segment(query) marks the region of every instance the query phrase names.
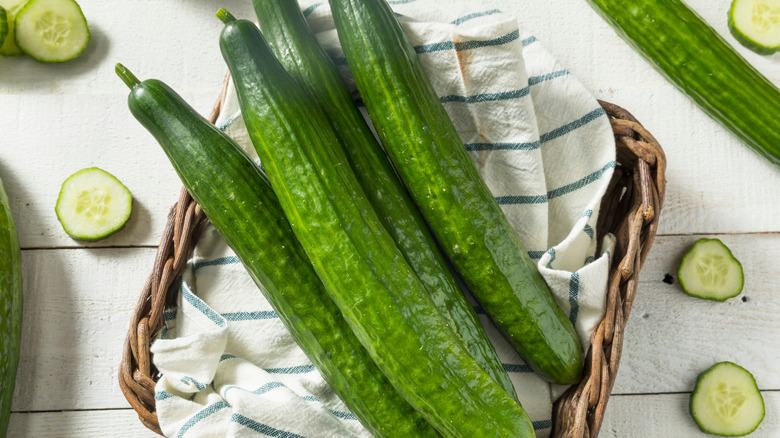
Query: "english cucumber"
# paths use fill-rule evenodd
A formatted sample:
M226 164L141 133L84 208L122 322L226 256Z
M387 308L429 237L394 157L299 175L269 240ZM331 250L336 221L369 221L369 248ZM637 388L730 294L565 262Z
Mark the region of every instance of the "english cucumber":
M459 287L419 212L400 182L378 142L360 113L335 65L319 44L308 26L296 0L252 0L260 27L271 48L288 73L320 104L340 142L362 188L383 224L441 312L464 340L469 351L488 373L511 395L516 398L515 389L472 307Z
M699 106L702 110L729 130L755 152L775 165L780 167L780 119L775 115L780 114L780 90L736 52L724 39L681 0L633 0L629 8L623 0L587 0L597 12L635 49L656 69Z
M382 0L329 0L339 37L360 93L387 153L401 178L444 251L468 285L471 291L505 336L530 366L542 377L555 383L570 384L580 381L584 364L581 344L568 318L557 305L546 284L468 155L453 125L423 70L416 53L389 6Z
M299 345L326 380L365 427L377 437L434 437L439 435L398 394L373 362L325 291L302 248L296 239L266 178L250 158L232 140L202 117L168 86L157 80L140 81L122 65L117 65L117 73L131 89L128 104L133 115L159 142L185 186L238 257Z
M80 170L67 178L62 185L55 209L58 219L66 233L75 239L90 241L95 241L103 239L121 230L129 219L132 209L132 197L130 192L116 177L101 169L93 167Z
M764 418L765 412L764 402L753 375L741 366L731 362L720 362L700 374L697 379L694 391L691 396L689 408L692 416L701 430L707 433L724 436L743 436L751 433L756 430Z
M15 384L20 351L23 301L21 255L17 232L8 197L0 179L0 438L5 438L9 422L12 400Z
M733 0L728 15L728 23L731 33L742 45L759 54L768 55L780 50L780 0Z
M339 307L358 338L399 393L446 437L534 437L532 422L520 405L482 369L439 311L381 223L351 170L335 135L320 108L289 75L272 53L257 27L248 20L237 20L223 9L216 14L225 24L220 37L220 48L234 80L243 117L252 141L294 232L307 254L330 296Z
M678 279L682 288L687 294L700 298L722 301L739 295L743 289L744 279L742 265L733 255L729 248L718 239L699 239L683 257L678 270Z

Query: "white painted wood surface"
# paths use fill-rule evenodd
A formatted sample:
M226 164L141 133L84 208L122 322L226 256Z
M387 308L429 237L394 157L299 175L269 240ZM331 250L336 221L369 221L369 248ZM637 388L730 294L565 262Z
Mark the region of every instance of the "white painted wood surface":
M113 73L114 63L122 62L142 78L155 77L167 81L204 114L211 109L225 71L216 40L221 25L213 15L219 7L228 7L236 16L251 17L250 1L129 0L122 2L80 0L94 36L83 58L61 65L42 65L24 57L0 59L0 173L12 202L22 242L25 283L24 343L10 429L10 437L154 437L139 423L116 385L121 345L133 304L150 268L168 209L177 197L179 183L170 165L151 137L134 120L125 106L127 89ZM602 431L603 437L702 437L687 413L687 397L697 373L719 360L733 360L753 371L765 396L768 417L754 436L780 437L780 375L776 371L780 356L780 288L780 171L757 157L671 86L612 31L583 0L479 0L486 10L497 8L515 13L523 27L537 36L556 57L598 97L628 108L661 142L669 159L667 196L659 235L641 277L640 287L626 335L623 360ZM114 173L132 190L135 200L133 217L125 230L106 241L88 245L69 239L57 222L53 209L61 181L74 171L95 165ZM743 262L746 271L745 298L716 304L688 297L679 288L662 282L665 273L674 273L681 256L694 240L717 234ZM691 0L687 1L730 42L725 19L729 0ZM737 46L740 52L775 83L780 85L780 54L763 58ZM444 8L466 0L439 0Z

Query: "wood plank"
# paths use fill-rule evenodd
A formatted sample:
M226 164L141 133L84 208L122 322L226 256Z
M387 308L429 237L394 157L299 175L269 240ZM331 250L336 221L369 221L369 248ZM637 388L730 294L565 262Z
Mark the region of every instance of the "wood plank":
M112 410L78 411L27 413L12 413L8 431L8 438L22 438L26 437L45 438L103 438L109 436L117 438L154 438L159 436L144 427L133 410L128 409Z
M688 405L690 394L672 394L629 396L612 396L609 401L599 436L603 438L657 438L680 437L702 437L711 436L700 431L692 418L689 414ZM752 438L776 438L780 433L780 392L763 392L766 413L764 419L758 429L748 436Z
M118 408L129 407L117 384L119 362L123 342L132 310L154 259L155 249L25 250L22 255L25 297L21 355L12 411L50 411L66 409Z
M777 284L780 273L780 234L727 235L718 236L742 263L745 275L745 284L742 296L722 302L718 302L691 297L682 292L676 278L676 271L682 256L699 236L664 236L657 239L641 277L641 281L626 332L620 368L613 393L688 392L693 386L697 374L717 362L727 360L739 363L754 374L761 389L780 389L780 376L777 372L777 364L780 360L780 346L775 340L780 338L780 326L777 315L780 311ZM666 273L671 273L676 281L671 285L662 282Z

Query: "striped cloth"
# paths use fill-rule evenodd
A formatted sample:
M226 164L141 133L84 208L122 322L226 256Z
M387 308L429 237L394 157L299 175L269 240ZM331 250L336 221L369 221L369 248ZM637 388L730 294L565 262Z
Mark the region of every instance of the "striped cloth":
M557 301L573 323L586 349L591 331L603 316L612 237L606 236L597 255L595 233L599 204L615 165L614 141L607 117L591 94L543 48L541 43L519 29L516 18L494 9L475 10L466 2L397 0L389 2L399 17L472 159L553 291ZM166 436L363 437L369 436L302 353L238 261L213 228L205 232L184 275L177 308L165 314L166 328L152 346L155 364L162 374L156 390L158 418ZM565 389L539 380L502 338L479 306L475 307L540 437L550 435L552 401ZM352 87L348 66L340 49L327 2L301 1L301 7L321 41ZM234 95L229 94L218 125L254 155Z

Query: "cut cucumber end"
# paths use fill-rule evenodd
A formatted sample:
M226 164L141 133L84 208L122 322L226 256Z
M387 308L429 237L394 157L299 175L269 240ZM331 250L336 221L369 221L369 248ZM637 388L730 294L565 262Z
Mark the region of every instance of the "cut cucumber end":
M90 40L91 36L86 20L78 4L73 0L30 0L17 14L15 20L15 36L16 44L27 54L40 62L63 62L71 60L82 54Z
M718 239L699 239L684 256L678 270L678 279L684 292L692 296L700 298L721 301L734 297L740 294L743 288L744 280L742 265L733 255L729 248Z
M780 0L733 0L729 11L728 24L731 33L743 46L759 54L768 55L780 51Z
M109 173L101 169L94 167L81 170L68 177L63 183L55 208L58 219L66 233L75 239L89 241L95 241L103 239L117 232L123 228L129 219L132 208L132 197L130 192L119 180Z
M690 399L690 413L701 430L707 433L724 436L744 436L756 430L764 418L765 412L764 402L753 375L741 366L731 362L720 362L700 374Z

